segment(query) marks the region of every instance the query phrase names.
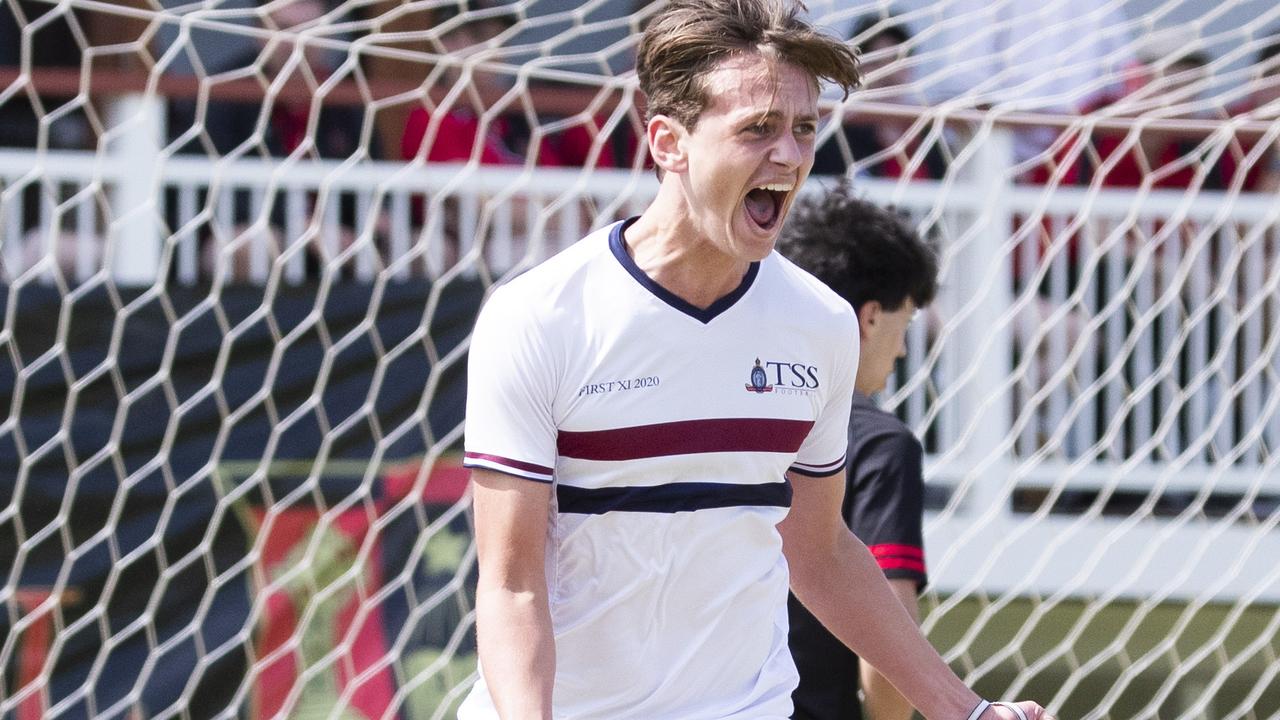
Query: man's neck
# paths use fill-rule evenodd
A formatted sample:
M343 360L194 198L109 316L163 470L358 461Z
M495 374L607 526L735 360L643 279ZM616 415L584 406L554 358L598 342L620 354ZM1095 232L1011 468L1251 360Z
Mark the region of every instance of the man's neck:
M714 246L696 226L682 196L674 196L665 184L658 197L624 233L624 242L637 267L656 283L683 300L698 308L705 309L738 288L751 264L729 256Z

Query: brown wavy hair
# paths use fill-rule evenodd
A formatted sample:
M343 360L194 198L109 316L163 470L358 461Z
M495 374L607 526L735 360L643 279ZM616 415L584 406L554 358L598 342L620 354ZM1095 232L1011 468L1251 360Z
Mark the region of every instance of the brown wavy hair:
M706 74L727 58L756 51L768 59L786 62L803 69L817 81L824 80L840 86L846 95L861 82L856 48L814 28L799 16L805 6L792 0L671 0L647 25L638 50L636 69L642 90L648 99L647 116L668 115L692 131L707 103Z

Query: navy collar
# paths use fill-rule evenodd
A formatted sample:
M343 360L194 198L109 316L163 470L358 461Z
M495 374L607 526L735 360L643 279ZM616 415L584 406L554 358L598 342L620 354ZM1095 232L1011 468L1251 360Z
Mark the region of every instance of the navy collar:
M732 291L704 309L694 306L663 287L648 276L637 266L627 249L623 235L624 231L638 220L638 215L614 225L609 237L610 248L618 261L631 276L653 295L675 309L705 324L733 306L751 287L759 271L759 262L752 262L739 285Z

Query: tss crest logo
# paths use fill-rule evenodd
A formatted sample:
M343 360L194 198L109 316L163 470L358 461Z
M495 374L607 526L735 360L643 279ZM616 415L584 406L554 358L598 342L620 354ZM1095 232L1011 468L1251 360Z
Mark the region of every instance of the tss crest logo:
M749 383L744 386L747 391L761 394L775 391L797 393L807 393L816 390L819 386L816 366L800 363L776 361L762 361L757 357L749 375Z

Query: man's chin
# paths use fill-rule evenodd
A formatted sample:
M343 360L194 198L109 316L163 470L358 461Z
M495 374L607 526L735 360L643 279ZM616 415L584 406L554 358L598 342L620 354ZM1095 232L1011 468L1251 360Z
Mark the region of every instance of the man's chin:
M763 260L771 254L775 247L777 238L775 234L767 237L751 236L738 238L734 245L738 259L748 262L757 262Z
M774 248L779 237L781 225L781 218L774 222L770 228L761 227L749 218L744 218L742 224L736 229L734 245L742 259L752 262L762 260L770 254Z

